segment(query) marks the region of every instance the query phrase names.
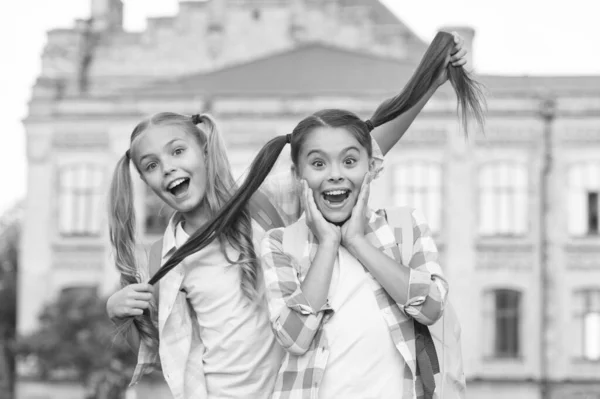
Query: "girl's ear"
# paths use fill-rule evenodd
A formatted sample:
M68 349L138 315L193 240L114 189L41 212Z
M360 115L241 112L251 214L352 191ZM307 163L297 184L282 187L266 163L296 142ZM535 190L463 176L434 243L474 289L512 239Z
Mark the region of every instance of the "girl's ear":
M301 179L301 178L298 173L298 170L294 164L293 163L290 167L291 172L294 177L295 177L296 181L300 181Z
M290 170L294 178L294 188L296 196L300 196L302 193L302 179L298 172L298 170L294 164L290 165Z
M371 158L371 160L369 162L369 172L371 173L375 172L376 168L376 162L375 158Z

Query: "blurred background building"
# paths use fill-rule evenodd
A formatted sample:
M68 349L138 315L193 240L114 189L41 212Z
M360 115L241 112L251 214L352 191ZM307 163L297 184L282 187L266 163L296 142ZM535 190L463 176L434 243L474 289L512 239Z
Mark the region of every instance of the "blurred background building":
M117 287L117 275L110 257L105 205L112 168L127 149L132 128L147 115L164 110L185 113L211 112L219 121L236 175L241 174L262 144L275 135L288 133L301 118L320 108L343 107L367 118L381 101L398 93L428 46L378 0L209 0L205 2L181 2L177 16L149 19L146 31L133 34L122 29L123 7L120 0L91 0L92 19L76 21L74 28L50 30L27 116L28 195L24 205L19 273L18 330L22 335L36 329L41 308L63 291L88 287L107 294ZM463 348L470 398L600 398L600 77L478 76L489 92L486 134L474 133L465 141L457 122L455 97L450 87L440 88L399 145L386 158L386 174L374 185L371 196L374 207L409 204L422 209L435 232L442 263L451 284L451 296L463 325ZM149 244L160 235L168 214L137 178L136 195L141 260ZM464 37L472 58L475 32L467 27L453 27Z

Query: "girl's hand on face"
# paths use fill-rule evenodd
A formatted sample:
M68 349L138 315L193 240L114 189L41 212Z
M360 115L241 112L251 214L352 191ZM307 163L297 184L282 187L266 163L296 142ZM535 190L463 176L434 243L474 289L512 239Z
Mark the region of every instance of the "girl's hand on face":
M303 191L301 197L306 215L307 224L313 233L317 238L320 244L332 244L337 248L339 246L341 239L341 235L340 228L331 223L326 220L318 209L314 200L314 195L312 189L310 189L306 181L303 179L302 184Z
M128 285L111 295L107 301L106 307L109 318L112 320L122 319L142 315L145 309L148 309L153 295L152 293L153 287L149 284L138 283Z
M455 46L448 52L446 59L446 66L438 77L436 81L438 86L443 85L448 79L448 68L455 67L462 67L468 62L466 57L468 50L462 46L464 46L464 40L457 32L452 32L454 39Z
M373 178L372 173L367 173L363 181L357 201L352 211L351 217L344 224L341 228L342 239L341 237L342 244L348 251L352 253L353 244L360 240L364 239L365 235L365 224L366 212L368 208L368 202L370 191L370 184Z

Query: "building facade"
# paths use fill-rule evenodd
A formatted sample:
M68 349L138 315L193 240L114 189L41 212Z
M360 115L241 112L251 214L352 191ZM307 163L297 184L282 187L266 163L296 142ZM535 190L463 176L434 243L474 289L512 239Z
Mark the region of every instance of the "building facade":
M92 20L77 22L74 28L49 31L41 74L34 86L26 126L29 175L19 275L19 332L33 331L41 306L64 289L92 285L105 294L115 289L117 280L107 236L106 199L112 168L128 147L131 129L147 115L164 110L185 113L210 112L220 122L235 173L240 175L263 143L275 135L288 133L305 115L325 107L347 108L366 118L382 100L397 94L414 69L427 45L377 0L242 0L182 2L177 16L150 19L144 33L123 32L120 0L92 0ZM408 203L422 210L434 230L443 266L451 285L451 297L463 326L463 351L471 398L600 398L600 76L518 77L478 75L489 93L485 135L473 130L466 141L457 122L455 97L450 87L440 88L398 146L386 158L385 174L373 185L371 196L374 208ZM148 244L157 238L168 214L135 176L140 262L144 259ZM466 28L458 28L469 46L475 32ZM282 160L280 168L288 167L290 161Z

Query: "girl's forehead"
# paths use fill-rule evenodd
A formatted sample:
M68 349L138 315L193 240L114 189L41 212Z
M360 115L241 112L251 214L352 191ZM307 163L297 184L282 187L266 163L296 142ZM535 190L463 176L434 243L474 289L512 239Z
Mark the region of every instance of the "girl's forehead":
M343 151L351 147L356 147L359 151L366 150L362 144L358 140L355 135L346 128L342 127L320 127L309 132L302 146L302 153L307 154L313 151L317 150L321 152L332 153Z
M131 151L137 153L151 151L158 151L174 140L181 140L187 142L191 142L193 137L182 128L175 125L164 125L162 126L151 126L134 138L131 144Z

